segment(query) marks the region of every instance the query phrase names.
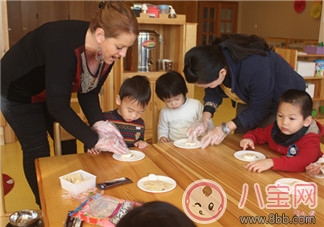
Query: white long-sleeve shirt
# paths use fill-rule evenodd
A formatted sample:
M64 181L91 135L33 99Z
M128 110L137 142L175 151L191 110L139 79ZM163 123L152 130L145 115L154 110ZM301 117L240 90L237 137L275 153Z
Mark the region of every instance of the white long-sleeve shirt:
M165 137L169 138L169 140L174 141L185 138L187 138L187 131L189 127L193 126L194 123L200 121L202 116L203 106L199 100L190 98L187 98L186 102L178 109L171 109L165 106L160 112L158 130L158 139Z

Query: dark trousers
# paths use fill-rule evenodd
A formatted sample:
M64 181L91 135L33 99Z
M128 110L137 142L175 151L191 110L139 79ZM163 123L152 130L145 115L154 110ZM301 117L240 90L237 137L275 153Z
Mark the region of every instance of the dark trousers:
M6 99L1 97L1 110L5 118L12 128L18 139L22 148L23 154L23 167L26 178L35 196L36 202L40 206L40 201L34 161L38 158L50 156L50 150L47 131L53 139L53 126L54 118L47 112L46 103L28 104L23 104L9 101ZM62 154L69 154L76 153L76 140L62 142Z

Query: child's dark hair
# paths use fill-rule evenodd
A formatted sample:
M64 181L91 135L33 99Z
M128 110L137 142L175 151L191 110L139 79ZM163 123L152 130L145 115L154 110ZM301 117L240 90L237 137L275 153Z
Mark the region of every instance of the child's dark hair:
M116 227L135 227L139 226L144 227L167 227L171 226L184 227L195 227L196 225L187 217L185 213L180 210L180 209L169 203L161 201L151 201L153 202L148 202L139 207L137 207L130 211L117 223Z
M305 91L303 90L292 89L285 91L280 97L278 101L278 106L282 103L289 103L295 106L299 106L301 108L301 112L303 116L304 119L311 115L312 113L313 103L312 99L309 94Z
M145 76L137 75L130 78L127 78L123 83L120 88L119 95L121 100L123 100L123 98L129 98L135 100L133 101L138 101L139 104L143 107L147 106L150 100L151 96L151 92L150 83L147 77Z
M166 98L170 98L176 96L180 94L186 95L188 91L185 80L181 74L175 71L171 71L162 75L156 80L156 84L155 91L158 97L158 98L162 100Z

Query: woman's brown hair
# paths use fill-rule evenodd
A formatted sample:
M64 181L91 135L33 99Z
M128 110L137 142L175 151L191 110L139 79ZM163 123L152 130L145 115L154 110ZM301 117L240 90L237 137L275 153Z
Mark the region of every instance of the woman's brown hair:
M99 3L99 8L97 13L92 19L90 23L90 30L93 34L97 28L101 28L104 30L106 38L115 38L121 33L132 33L137 36L139 32L138 29L138 25L136 17L133 11L128 3L121 1L116 2L114 1L103 1Z

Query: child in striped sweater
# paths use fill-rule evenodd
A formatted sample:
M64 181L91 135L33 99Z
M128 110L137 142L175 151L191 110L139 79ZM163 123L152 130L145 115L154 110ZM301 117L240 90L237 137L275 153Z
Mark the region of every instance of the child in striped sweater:
M146 76L136 75L124 81L116 98L116 102L118 106L118 108L112 111L104 112L104 118L115 125L121 133L128 147L136 147L141 149L146 147L148 145L144 140L145 126L144 121L141 117L145 110L150 100L151 94L150 82Z

